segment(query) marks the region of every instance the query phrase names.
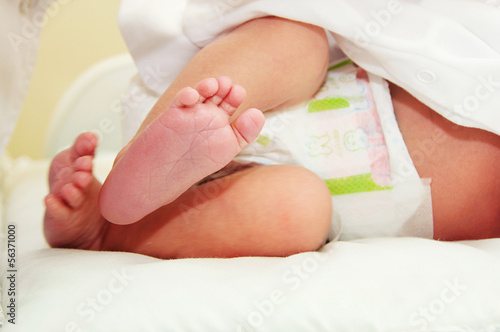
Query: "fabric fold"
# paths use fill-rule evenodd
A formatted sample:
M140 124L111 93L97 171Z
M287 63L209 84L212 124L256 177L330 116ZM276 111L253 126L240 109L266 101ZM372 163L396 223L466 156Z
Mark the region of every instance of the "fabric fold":
M312 0L307 2L299 0L188 0L175 2L158 0L153 2L160 10L129 13L128 23L134 20L153 20L160 23L156 17L181 17L181 28L172 26L172 22L164 23L162 35L157 41L169 46L168 59L157 54L148 56L149 63L159 63L173 76L204 46L241 24L255 18L272 15L321 26L332 33L338 45L346 55L363 68L404 88L423 103L450 120L460 125L478 128L500 134L500 114L497 110L500 103L500 38L496 37L500 29L500 7L478 0L374 0L369 2L361 0ZM170 84L166 79L164 83L154 89L160 94ZM128 44L140 45L142 41L129 39ZM139 68L146 63L138 57ZM174 49L185 50L176 54Z

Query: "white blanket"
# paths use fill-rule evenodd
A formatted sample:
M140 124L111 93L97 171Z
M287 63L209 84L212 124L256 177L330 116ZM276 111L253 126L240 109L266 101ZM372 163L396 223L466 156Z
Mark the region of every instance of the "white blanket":
M43 196L47 191L46 178L48 160L36 162L26 161L13 163L8 171L10 180L6 187L5 223L17 225L17 250L16 297L8 296L9 274L2 270L4 312L8 314L7 304L14 298L16 305L15 326L4 320L2 331L32 331L43 332L66 331L118 331L122 332L153 331L212 331L216 332L273 331L500 331L500 239L455 243L449 243L413 238L381 238L329 244L318 253L306 253L284 258L257 258L162 260L131 253L103 252L48 248L42 236ZM99 157L96 163L97 171L101 178L106 175L113 159ZM7 258L2 254L2 268Z
M174 1L158 0L145 3L129 0L123 0L119 19L124 37L146 83L158 93L162 93L171 81L198 50L238 25L253 18L271 15L283 17L320 26L332 32L342 51L362 67L403 87L424 103L457 124L485 129L500 134L500 51L500 4L496 1L464 0L327 0L192 0Z

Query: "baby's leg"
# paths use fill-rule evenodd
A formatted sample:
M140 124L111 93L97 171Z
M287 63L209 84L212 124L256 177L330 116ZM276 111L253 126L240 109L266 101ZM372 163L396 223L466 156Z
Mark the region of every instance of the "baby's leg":
M202 80L194 88L183 88L169 107L150 124L130 145L126 154L117 161L107 178L101 190L99 201L102 214L107 220L117 224L129 224L137 221L161 207L170 203L197 182L227 165L242 149L257 137L264 123L264 116L258 109L250 109L243 113L230 125L229 119L245 98L245 91L241 86L233 85L229 78L221 77Z
M162 258L209 257L263 256L286 256L300 252L316 250L325 243L330 224L332 210L330 193L322 180L311 172L300 166L262 166L244 170L190 189L173 202L149 215L137 223L122 226L111 223L102 250L130 251Z
M50 192L45 199L46 207L44 226L47 242L54 247L126 251L140 253L162 258L202 257L269 256L284 256L317 249L325 242L331 219L331 201L329 191L321 179L305 169L295 166L265 166L248 169L189 189L175 201L147 216L135 224L123 226L108 223L99 212L98 195L101 185L92 174L92 161L97 142L95 135L86 133L79 136L72 147L58 154L51 165L49 177Z
M100 201L102 214L112 222L125 224L134 222L161 206L169 203L196 181L221 167L242 148L242 138L247 141L255 138L260 123L254 110L244 114L240 112L251 106L260 108L264 111L299 102L311 96L323 82L329 59L328 41L323 29L305 24L272 17L266 17L245 23L224 37L205 47L193 58L154 106L134 138L119 154L115 165L102 190ZM218 115L210 114L206 103L198 103L188 108L204 108L204 120L197 125L204 124L211 116L218 121L224 120L223 131L229 133L228 128L238 129L232 135L231 142L221 143L214 149L211 144L206 146L218 154L224 152L221 158L208 156L206 151L199 155L201 147L193 137L202 135L194 133L187 143L181 142L188 133L185 121L179 128L182 132L176 133L176 122L183 117L182 112L168 112L176 115L172 117L164 113L181 100L177 92L207 77L218 77L226 74L248 91L248 97L240 106L241 100L230 102L239 98L233 90L225 100L232 106L229 112L217 112L217 108L211 107ZM198 151L191 156L179 154L191 153L191 148L178 149L184 144L192 144ZM228 117L234 112L231 121L239 116L232 126L228 126ZM186 100L191 98L188 91L182 90ZM198 166L193 167L194 160Z
M94 135L87 133L79 136L73 146L59 154L52 163L49 176L50 192L46 199L45 233L50 246L102 250L112 250L136 252L162 258L202 257L269 256L285 256L305 251L316 250L325 242L330 223L332 209L330 194L324 182L308 170L295 166L264 166L249 169L191 188L174 201L145 217L135 224L124 226L107 223L99 212L97 198L101 185L92 174L92 160L97 141Z
M108 224L99 212L97 199L101 185L92 173L92 162L97 144L97 137L91 133L84 133L77 138L72 147L59 153L52 162L49 173L49 188L50 192L45 199L46 209L44 223L44 230L47 241L52 247L62 247L88 249L100 249L102 237L106 230Z
M432 179L431 187L434 222L434 238L442 240L461 240L500 237L500 167L500 136L478 129L462 127L451 122L421 103L399 87L391 86L391 92L400 129L413 161L420 176Z

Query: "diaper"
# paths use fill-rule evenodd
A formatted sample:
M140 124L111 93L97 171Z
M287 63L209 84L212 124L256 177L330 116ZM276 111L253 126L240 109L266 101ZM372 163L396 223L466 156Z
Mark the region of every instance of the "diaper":
M387 83L378 76L372 75L354 65L350 60L345 60L330 67L325 83L311 101L289 109L265 113L266 123L259 137L236 157L231 165L259 164L264 165L299 165L311 170L324 180L330 191L333 205L333 214L329 239L347 240L368 237L393 236L413 236L433 238L432 209L430 194L430 182L420 179L408 153L396 121Z

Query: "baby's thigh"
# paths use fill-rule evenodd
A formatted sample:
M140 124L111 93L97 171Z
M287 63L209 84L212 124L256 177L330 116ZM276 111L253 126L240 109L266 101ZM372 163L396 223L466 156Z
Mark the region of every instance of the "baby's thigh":
M431 185L434 221L434 238L445 240L478 239L483 238L500 237L500 167L500 136L478 129L462 127L454 124L418 101L401 88L391 85L391 91L398 123L411 157L420 176L433 179Z

